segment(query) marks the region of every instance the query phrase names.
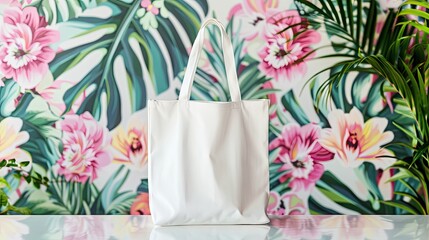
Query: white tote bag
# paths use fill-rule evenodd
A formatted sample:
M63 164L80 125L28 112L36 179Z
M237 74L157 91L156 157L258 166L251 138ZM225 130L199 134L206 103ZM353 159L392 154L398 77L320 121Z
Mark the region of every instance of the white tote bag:
M253 100L241 100L239 85L236 71L232 44L222 24L214 19L208 19L203 23L192 48L178 100L169 101L149 100L148 104L149 114L148 128L149 160L149 198L152 217L156 225L221 224L263 224L269 222L265 212L269 191L268 150L268 115L269 99ZM190 101L190 95L199 56L203 46L204 30L208 24L214 24L221 30L224 59L232 102Z

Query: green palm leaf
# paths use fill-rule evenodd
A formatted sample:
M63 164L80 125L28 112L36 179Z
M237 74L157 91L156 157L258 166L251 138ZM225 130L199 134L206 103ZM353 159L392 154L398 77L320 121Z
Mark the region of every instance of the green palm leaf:
M415 186L409 185L405 182L397 187L407 191L397 190L397 195L400 199L384 202L386 205L396 207L414 214L421 213L426 215L429 211L429 190L427 185L429 178L426 173L429 172L429 126L428 117L429 103L427 91L428 85L429 50L428 39L429 29L427 25L429 14L425 12L429 5L426 1L409 0L403 3L398 13L390 9L382 30L378 36L378 40L374 39L375 25L377 21L378 3L373 0L360 0L356 1L340 0L320 1L320 5L315 5L303 0L296 0L303 16L310 18L314 28L324 24L331 39L342 39L338 42L331 40L335 50L347 54L349 58L338 62L316 74L313 79L324 71L331 71L329 78L319 85L315 95L317 99L316 104L319 105L319 100L323 95L327 99L332 96L337 105L342 103L344 92L341 92L348 73L353 72L359 73L355 81L365 81L361 74L375 74L388 81L390 86L380 85L380 92L385 90L396 93L400 99L393 101L398 105L394 113L405 114L406 118L398 118L411 124L405 124L397 120L389 119L395 122L394 127L402 132L402 136L412 142L412 146L405 142L399 142L397 146L405 149L412 157L404 155L403 161L396 162L393 166L408 174L407 179L413 178L418 180L419 185ZM416 194L412 195L414 186L423 192L423 199L417 198ZM321 58L335 57L339 54L328 54ZM402 201L404 196L410 198L411 202ZM407 19L410 15L414 16L417 20ZM355 16L357 24L353 32ZM357 101L352 99L355 106ZM361 107L366 108L362 104L358 103Z
M379 48L375 47L374 35L376 31L376 27L378 11L378 2L375 0L368 0L352 1L354 0L318 1L314 5L311 1L301 0L294 0L300 12L301 16L306 17L314 27L318 27L324 25L328 35L331 39L333 45L337 51L347 53L349 57L355 56L362 52L369 54L376 52ZM388 18L386 24L393 22L394 19Z

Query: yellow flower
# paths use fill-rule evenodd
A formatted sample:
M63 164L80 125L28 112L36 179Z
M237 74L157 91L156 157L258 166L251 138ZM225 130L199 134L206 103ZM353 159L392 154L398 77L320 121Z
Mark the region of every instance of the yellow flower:
M128 126L119 125L112 133L113 138L112 142L114 157L114 161L125 164L129 164L132 169L140 171L145 170L147 166L147 137L146 128L142 122L143 117L138 113L133 115L127 125Z

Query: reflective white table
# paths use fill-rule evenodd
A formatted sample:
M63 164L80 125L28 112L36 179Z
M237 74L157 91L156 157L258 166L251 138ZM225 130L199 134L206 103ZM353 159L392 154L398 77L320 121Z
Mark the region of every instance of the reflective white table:
M183 240L224 240L295 239L375 239L380 240L385 239L412 240L416 239L429 240L429 216L373 216L367 215L365 216L287 216L279 218L272 217L270 225L255 225L251 226L245 225L215 226L190 226L158 227L153 225L150 216L0 216L0 240L29 239L62 239L71 240L118 239Z

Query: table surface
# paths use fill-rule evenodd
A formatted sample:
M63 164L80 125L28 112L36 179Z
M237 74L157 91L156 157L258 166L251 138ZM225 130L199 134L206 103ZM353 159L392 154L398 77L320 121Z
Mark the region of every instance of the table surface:
M150 216L0 216L0 240L6 239L10 240L17 239L65 239L69 240L120 239L179 240L210 240L219 239L223 240L294 239L375 239L379 240L386 239L411 240L416 239L429 240L429 216L382 216L366 215L348 216L286 216L277 218L271 217L270 225L254 225L194 226L156 227L152 224Z

